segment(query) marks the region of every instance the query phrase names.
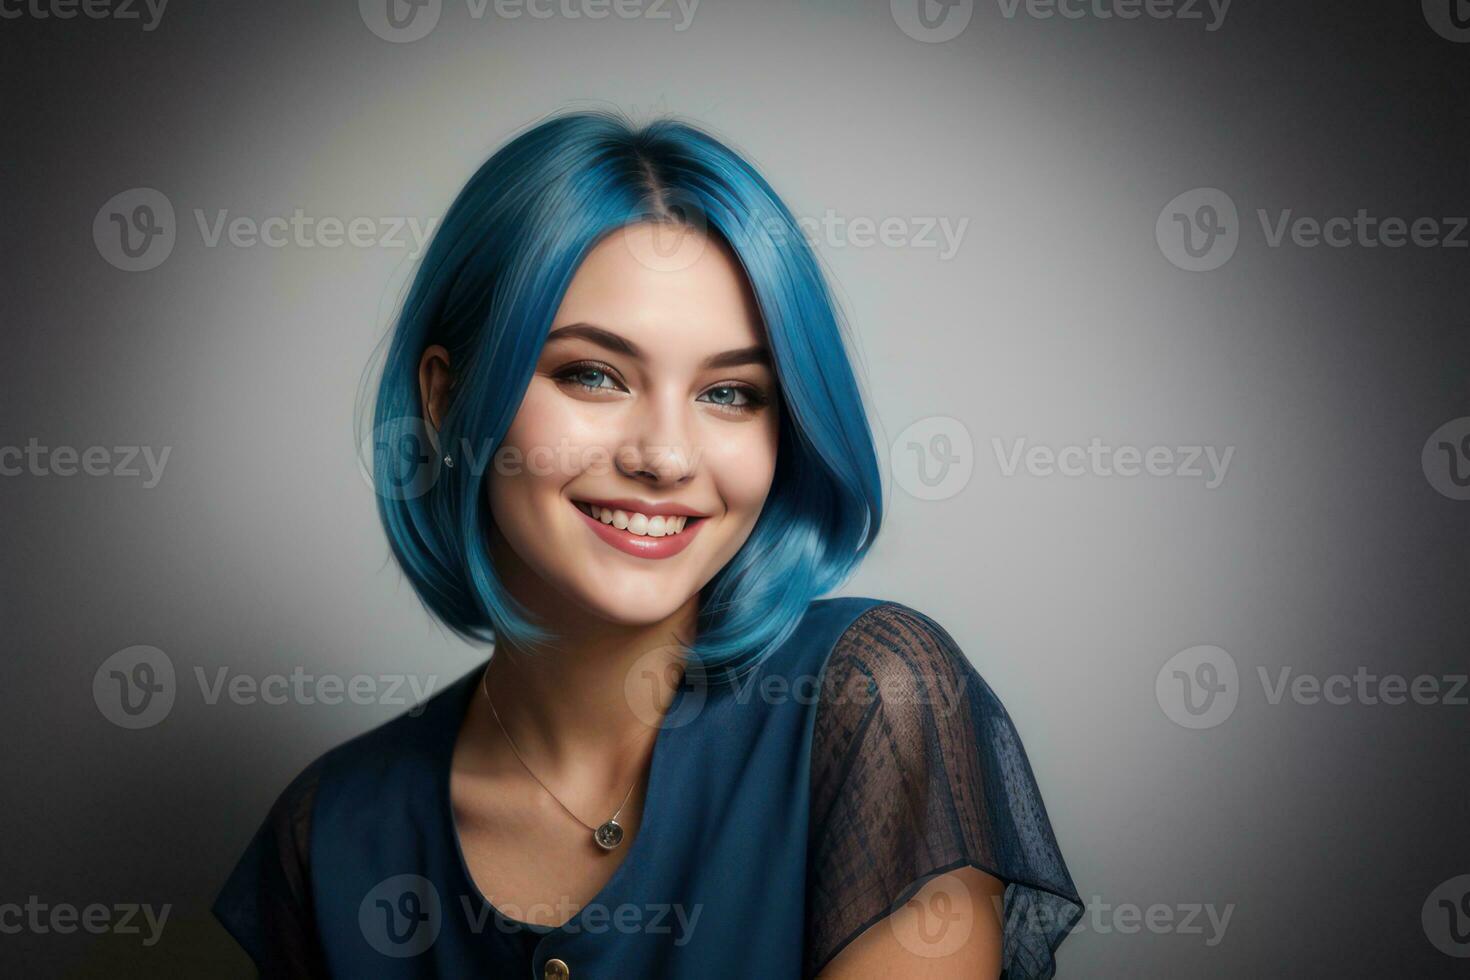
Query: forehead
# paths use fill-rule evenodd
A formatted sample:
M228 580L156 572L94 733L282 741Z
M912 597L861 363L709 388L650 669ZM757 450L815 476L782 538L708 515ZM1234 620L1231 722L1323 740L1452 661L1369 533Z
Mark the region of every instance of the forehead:
M758 305L736 256L720 238L687 227L641 222L611 232L589 254L575 274L552 324L552 328L575 322L594 323L634 341L637 346L702 356L711 352L764 343L764 333Z

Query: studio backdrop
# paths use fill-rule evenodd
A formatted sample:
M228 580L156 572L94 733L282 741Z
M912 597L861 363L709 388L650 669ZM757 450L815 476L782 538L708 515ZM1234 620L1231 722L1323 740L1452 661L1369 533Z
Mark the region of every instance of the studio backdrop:
M838 595L891 597L944 623L1015 720L1085 909L1058 956L1060 977L1459 976L1470 961L1470 602L1470 195L1470 13L1454 0L1363 5L1247 0L625 0L236 3L4 0L0 5L4 278L0 293L0 637L7 680L0 687L0 962L9 976L249 976L249 964L208 912L219 885L284 783L327 748L403 713L472 670L487 654L436 626L389 556L356 409L411 276L459 186L499 145L554 112L580 107L693 121L751 159L792 207L835 288L882 459L886 518L876 546Z

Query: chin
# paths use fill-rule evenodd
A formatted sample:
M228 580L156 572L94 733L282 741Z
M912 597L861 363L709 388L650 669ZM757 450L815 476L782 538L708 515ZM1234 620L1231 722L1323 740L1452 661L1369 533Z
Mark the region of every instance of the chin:
M625 626L643 626L663 621L684 605L693 594L680 588L670 588L669 583L652 580L641 583L628 580L633 577L625 574L617 584L579 584L573 594L574 600L591 614L612 623Z

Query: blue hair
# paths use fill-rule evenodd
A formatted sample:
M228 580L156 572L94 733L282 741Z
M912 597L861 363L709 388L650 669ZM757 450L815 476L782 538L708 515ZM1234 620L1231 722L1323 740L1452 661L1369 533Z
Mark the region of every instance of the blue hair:
M691 666L739 674L761 662L793 631L810 601L839 586L867 553L882 522L882 488L875 446L843 340L840 318L818 263L792 214L751 164L712 136L685 122L661 118L639 128L613 112L597 110L557 114L514 137L476 171L448 209L418 267L390 337L374 404L371 470L381 518L392 552L423 602L438 619L463 638L533 650L555 636L502 586L488 552L490 514L483 485L486 465L512 424L563 296L582 260L604 236L635 221L662 221L697 226L727 242L745 272L759 305L776 368L782 406L775 476L761 513L745 545L701 591L696 639L687 650ZM446 346L454 373L449 406L436 435L423 419L418 368L426 347ZM440 445L489 447L490 452L443 467Z

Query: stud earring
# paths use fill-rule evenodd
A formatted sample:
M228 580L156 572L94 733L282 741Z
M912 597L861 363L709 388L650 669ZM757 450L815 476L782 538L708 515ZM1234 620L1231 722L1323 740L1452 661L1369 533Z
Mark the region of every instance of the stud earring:
M454 465L454 461L452 455L446 454L443 459L444 467L452 469Z

